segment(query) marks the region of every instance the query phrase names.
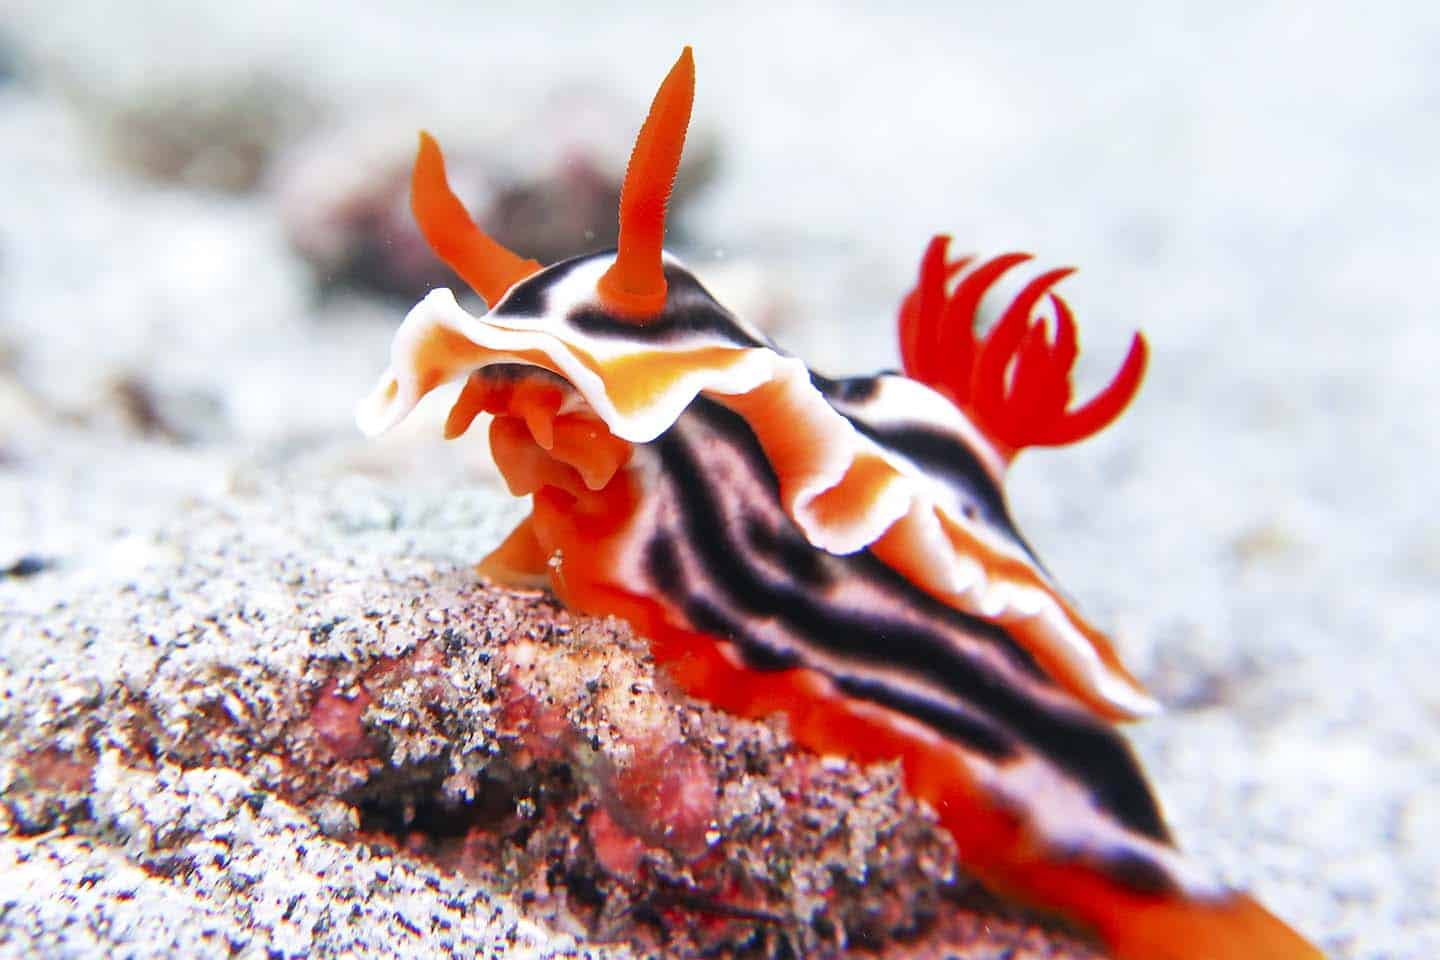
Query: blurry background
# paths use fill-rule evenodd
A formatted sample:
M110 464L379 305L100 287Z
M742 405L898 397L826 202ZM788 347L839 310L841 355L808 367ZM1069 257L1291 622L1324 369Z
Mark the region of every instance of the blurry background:
M411 300L445 278L417 244L403 193L417 128L435 131L476 215L521 253L547 260L604 245L627 150L656 86L684 42L697 50L697 105L675 218L675 248L720 297L827 373L863 372L896 364L892 316L929 236L948 231L961 251L1032 250L1043 266L1080 265L1063 289L1081 321L1081 392L1108 379L1137 327L1154 348L1148 381L1132 411L1102 437L1069 451L1022 456L1011 489L1018 520L1042 555L1172 710L1134 735L1184 844L1344 957L1440 956L1440 648L1440 521L1434 509L1440 328L1430 296L1440 235L1440 6L1228 3L914 5L746 4L690 15L665 5L608 17L588 3L484 9L478 4L92 2L8 2L0 7L0 481L0 602L21 604L43 579L83 590L89 565L125 561L112 546L192 500L324 490L352 527L461 563L477 559L518 515L485 466L482 441L438 442L440 405L378 444L356 436L350 410L385 364L389 338Z

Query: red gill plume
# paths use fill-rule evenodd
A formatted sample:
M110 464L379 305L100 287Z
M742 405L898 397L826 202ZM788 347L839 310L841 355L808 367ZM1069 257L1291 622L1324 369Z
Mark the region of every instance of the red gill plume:
M1070 376L1078 349L1074 317L1065 301L1051 289L1074 269L1047 270L1025 285L985 336L977 338L978 308L985 293L1008 271L1031 258L1029 254L1009 253L974 266L952 287L952 282L973 264L970 256L947 261L948 235L933 238L922 259L917 286L904 298L899 315L900 350L905 374L943 393L969 416L1007 463L1024 447L1066 445L1094 435L1115 420L1137 393L1146 366L1148 349L1144 336L1136 332L1122 366L1110 383L1089 401L1071 409L1072 393ZM1031 317L1041 298L1047 298L1055 314L1053 340L1044 317Z

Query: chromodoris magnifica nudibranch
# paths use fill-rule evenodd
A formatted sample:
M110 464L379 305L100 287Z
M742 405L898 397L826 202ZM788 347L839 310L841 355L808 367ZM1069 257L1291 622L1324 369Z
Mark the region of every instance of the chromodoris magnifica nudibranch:
M1146 345L1138 334L1113 381L1092 400L1072 408L1070 374L1078 346L1072 312L1052 288L1068 271L1046 271L1027 283L983 338L975 334L980 297L1024 256L948 259L946 237L932 240L898 316L902 374L832 379L816 374L714 300L697 279L662 249L667 204L694 102L694 63L688 47L663 82L636 143L623 187L618 248L544 267L509 251L477 229L448 187L439 147L423 133L413 176L412 209L431 247L491 306L482 317L462 310L449 290L435 289L412 309L394 338L390 368L357 414L362 430L378 434L404 417L428 391L448 381L465 381L445 428L454 438L489 411L491 450L512 492L533 497L532 513L480 567L495 580L549 586L572 609L630 620L683 691L752 718L780 712L802 746L867 762L899 759L909 791L931 804L955 840L964 866L997 891L1089 927L1118 956L1132 960L1319 956L1319 952L1246 895L1222 888L1179 854L1130 748L1113 724L1157 711L1105 639L1057 588L1011 521L1001 485L1008 462L1025 446L1069 444L1107 426L1135 396L1146 364ZM1044 300L1054 313L1053 332L1032 314Z

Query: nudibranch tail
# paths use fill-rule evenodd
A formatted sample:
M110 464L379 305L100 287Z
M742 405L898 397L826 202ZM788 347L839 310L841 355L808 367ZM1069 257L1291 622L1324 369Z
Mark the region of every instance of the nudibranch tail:
M687 45L661 85L635 144L621 191L617 258L597 285L604 305L622 316L642 319L658 314L665 304L667 288L663 270L662 253L667 205L678 170L693 105L695 76L692 50Z
M492 306L516 283L541 269L540 263L517 256L477 227L449 186L440 147L428 132L421 131L411 187L411 208L425 238L435 253Z
M1093 929L1122 960L1233 960L1250 955L1309 960L1319 954L1254 902L1213 883L1178 853L1133 752L1113 723L1158 711L1104 636L1064 597L1013 524L1001 485L1005 464L1024 446L1069 443L1108 425L1135 395L1147 354L1139 334L1113 383L1073 410L1069 377L1078 349L1074 317L1054 288L1070 271L1046 271L1027 283L984 338L974 328L980 301L1000 277L1030 257L1015 253L978 263L947 259L948 237L934 238L899 315L900 350L908 377L892 374L834 379L817 374L717 303L694 276L663 252L664 216L693 102L694 64L687 47L661 86L631 158L622 200L620 248L538 268L482 236L447 188L437 147L423 137L415 175L415 211L428 240L491 304L483 317L467 313L448 290L434 290L410 311L395 338L389 368L356 416L367 433L386 430L442 382L464 381L445 426L446 437L463 435L482 412L491 414L489 446L512 493L532 498L532 513L478 569L506 583L550 586L571 609L629 619L682 690L747 717L783 714L800 746L862 761L899 760L910 792L933 805L970 871L997 890ZM1044 302L1054 311L1053 333L1031 314Z
M1104 917L1096 922L1097 933L1120 960L1317 960L1325 960L1322 951L1247 894L1233 893L1214 901L1173 898L1106 899L1104 908L1096 912Z
M922 259L917 285L903 301L898 318L903 368L907 374L946 395L969 416L1005 464L1024 447L1066 445L1095 434L1115 420L1134 398L1144 374L1149 350L1142 334L1136 333L1119 371L1101 392L1077 409L1068 409L1072 398L1070 374L1078 351L1074 319L1066 302L1050 288L1074 271L1068 268L1047 271L1026 284L980 343L975 336L980 301L986 292L1013 267L1030 259L1029 254L1006 254L976 266L949 292L949 283L972 262L969 257L946 262L948 236L933 238ZM1032 322L1031 313L1043 297L1055 311L1055 337L1051 341L1043 318Z

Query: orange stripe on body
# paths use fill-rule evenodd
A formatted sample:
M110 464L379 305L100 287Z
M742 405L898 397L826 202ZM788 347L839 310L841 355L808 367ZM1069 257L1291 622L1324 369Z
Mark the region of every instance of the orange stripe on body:
M789 514L797 484L808 481L822 472L826 464L827 455L815 437L797 429L797 424L804 424L808 416L797 402L788 384L771 379L748 393L720 398L726 406L744 418L763 449L778 480L781 498Z
M622 416L630 417L642 412L675 386L681 379L698 371L724 372L742 360L750 348L712 346L686 350L645 351L639 350L614 358L602 360L571 343L566 347L589 369L596 373L604 383L606 396Z
M853 461L840 483L814 498L809 505L810 512L825 527L848 527L860 521L877 507L881 497L891 484L900 480L899 474L880 458L869 454L859 454Z
M1086 622L1068 601L1054 590L1029 563L996 551L941 512L935 511L943 529L958 553L977 562L987 582L1005 581L1041 591L1053 599L1068 621L1092 645L1104 666L1118 678L1143 694L1144 689L1122 664L1106 636ZM1008 612L996 618L988 617L1003 626L1035 659L1048 674L1098 714L1108 719L1118 721L1133 719L1087 688L1082 677L1055 651L1053 638L1037 616ZM954 608L973 615L978 611L959 602L954 595L933 586L924 571L933 561L913 540L904 524L896 524L870 546L872 553L918 588Z

